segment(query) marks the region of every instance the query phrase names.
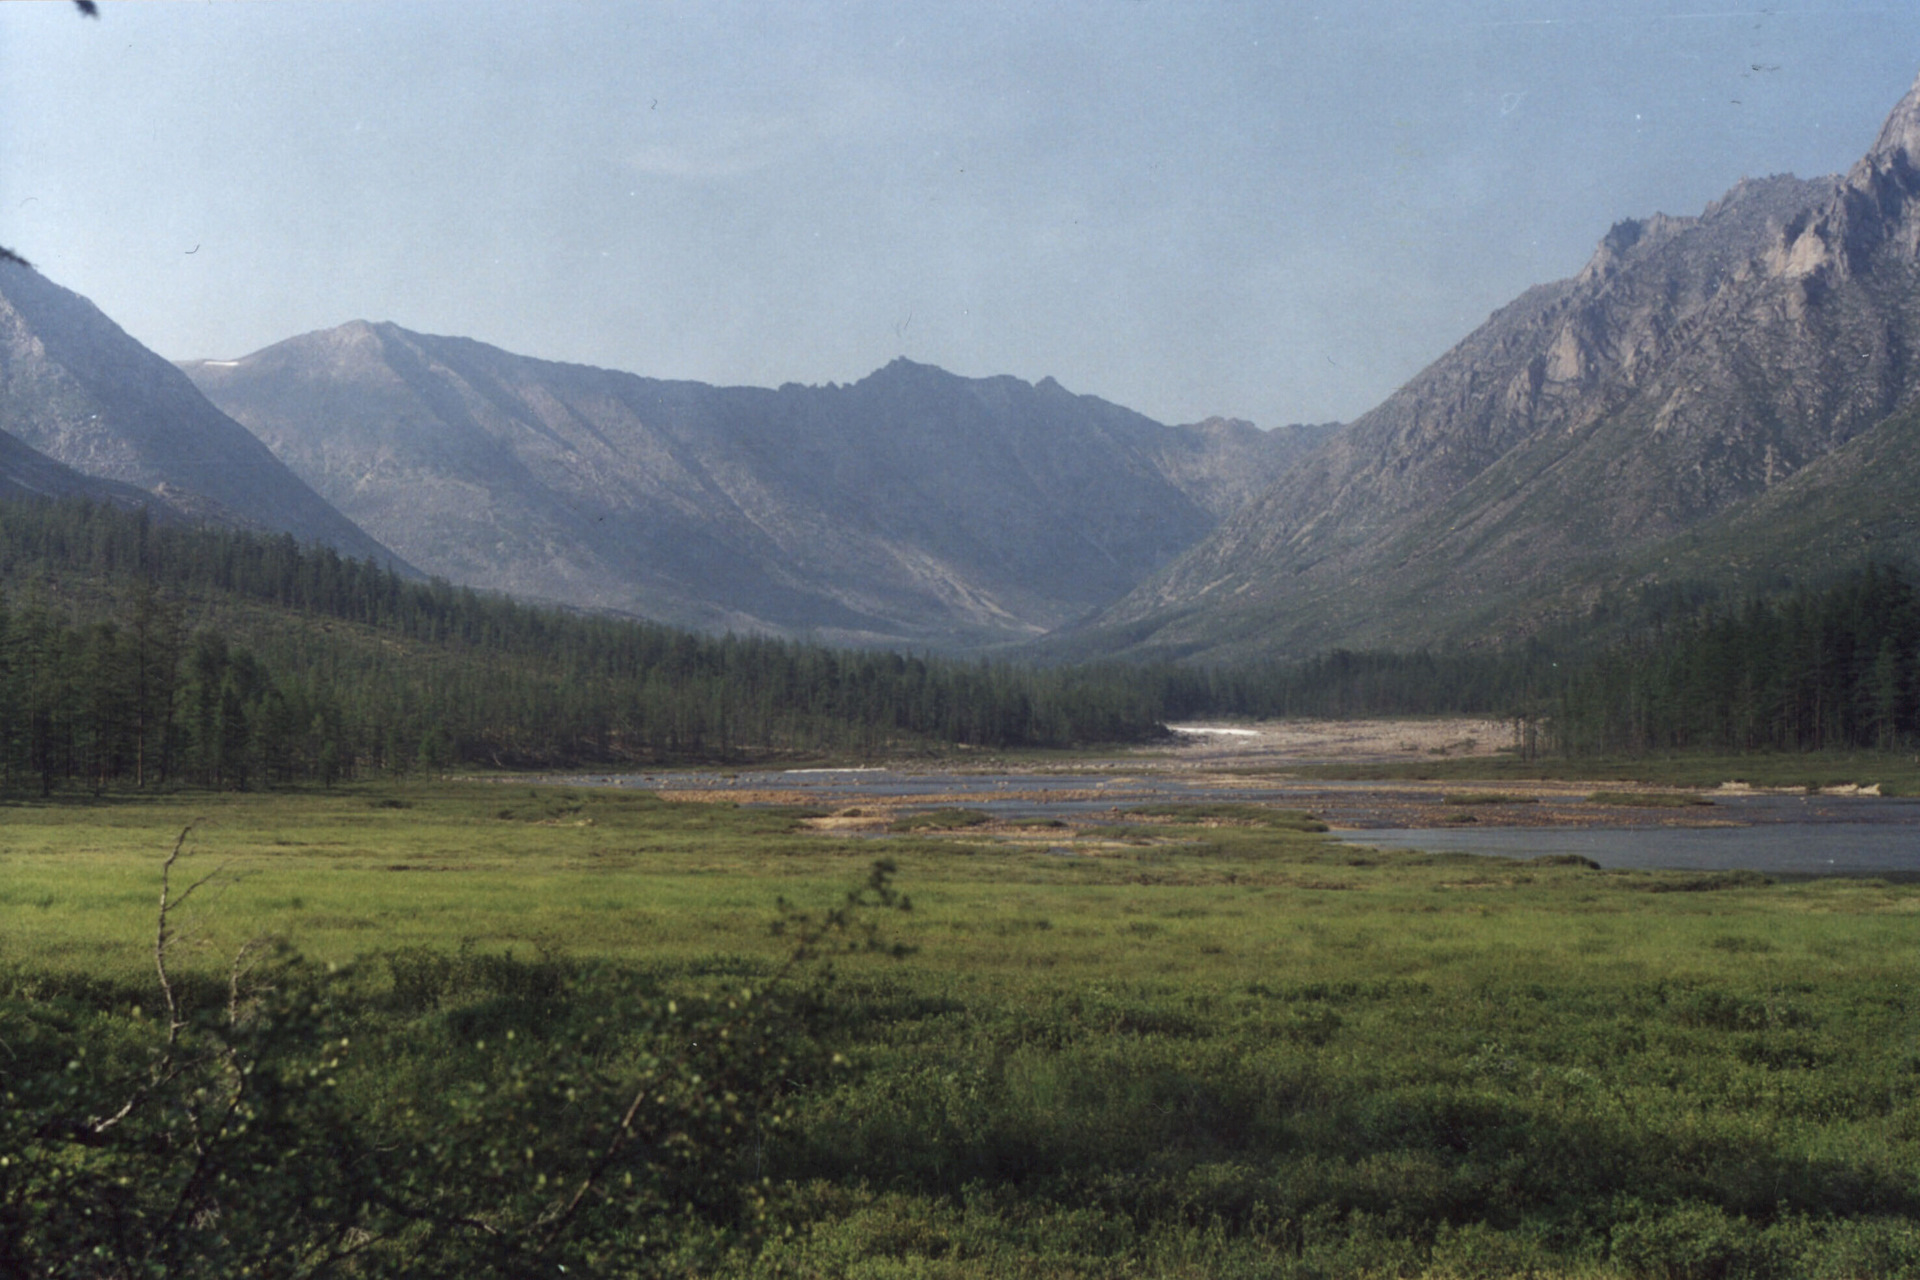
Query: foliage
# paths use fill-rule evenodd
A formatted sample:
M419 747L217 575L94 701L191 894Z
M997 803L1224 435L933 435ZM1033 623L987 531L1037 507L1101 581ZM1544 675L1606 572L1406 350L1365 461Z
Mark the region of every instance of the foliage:
M951 830L984 825L990 821L990 815L980 811L957 808L942 808L908 815L891 823L889 828L896 832L907 832L929 830Z
M1142 667L1139 674L1170 721L1211 716L1348 719L1387 715L1482 714L1505 716L1528 711L1557 687L1556 651L1538 644L1498 651L1435 653L1423 650L1406 653L1336 649L1303 661L1250 661L1231 665Z
M1097 666L1042 668L822 647L761 637L706 637L649 624L535 608L438 582L408 582L390 570L280 538L155 521L145 512L82 503L0 502L0 581L10 588L0 614L0 788L19 790L197 785L232 789L481 765L633 764L807 753L915 750L939 744L1005 749L1153 739L1164 721L1196 716L1472 712L1513 717L1528 762L1549 745L1583 758L1665 751L1895 749L1920 732L1920 700L1912 670L1920 644L1920 604L1902 573L1874 568L1832 586L1734 610L1673 600L1637 639L1583 658L1573 646L1452 655L1330 653L1304 663L1254 663L1231 668Z
M789 910L779 922L794 961L765 980L676 995L642 973L563 960L396 948L349 969L311 965L283 944L239 951L224 986L172 970L178 909L218 871L169 896L185 833L164 866L155 959L160 997L148 1013L136 988L16 969L0 989L0 1024L8 1054L0 1137L0 1267L6 1276L501 1276L558 1273L679 1274L759 1235L767 1207L762 1152L792 1119L790 1097L835 1062L815 1042L822 988L792 982L793 965L836 944L886 951L864 909L907 909L884 863L839 907L819 914Z

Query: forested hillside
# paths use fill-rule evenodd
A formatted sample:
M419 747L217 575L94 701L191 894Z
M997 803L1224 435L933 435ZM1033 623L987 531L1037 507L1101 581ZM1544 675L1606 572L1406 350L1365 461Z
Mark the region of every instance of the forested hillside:
M190 783L235 787L406 771L461 762L506 766L635 763L912 747L934 742L1015 747L1142 739L1155 733L1160 709L1140 684L1111 669L1041 671L753 638L701 636L665 627L536 608L440 583L412 583L387 569L277 537L156 522L147 513L84 503L0 502L0 726L0 779L9 789Z
M948 746L1039 747L1154 740L1167 721L1214 716L1331 717L1459 712L1524 717L1566 753L1892 747L1919 737L1920 593L1900 570L1874 567L1822 589L1743 605L1685 599L1636 606L1648 623L1610 648L1537 641L1518 649L1441 653L1330 652L1299 663L1029 667L852 650L758 637L709 636L621 619L570 614L397 574L293 539L157 521L142 509L41 500L0 502L0 787L14 792L194 785L239 789L473 765L500 767L628 766L913 751Z
M1827 587L1733 607L1709 608L1690 620L1618 646L1572 670L1556 701L1555 734L1568 752L1626 754L1675 749L1758 750L1893 749L1912 742L1920 730L1914 663L1920 652L1920 595L1909 576L1898 569L1874 565Z
M0 501L0 784L11 790L188 784L242 788L469 765L535 767L718 761L965 746L1050 747L1156 739L1165 720L1206 716L1345 716L1458 711L1504 713L1547 689L1547 651L1447 655L1334 653L1307 662L1218 668L1117 664L1044 668L853 650L758 637L714 637L623 619L573 614L400 575L293 539L158 521L145 512L84 502Z

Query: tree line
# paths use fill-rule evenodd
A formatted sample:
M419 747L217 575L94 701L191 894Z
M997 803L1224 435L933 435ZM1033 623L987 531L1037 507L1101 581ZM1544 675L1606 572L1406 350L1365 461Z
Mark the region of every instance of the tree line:
M0 501L0 788L16 791L188 784L235 788L404 773L463 764L508 767L608 766L924 749L935 744L1012 748L1151 741L1178 719L1464 713L1516 718L1535 728L1541 747L1576 754L1899 746L1920 737L1920 695L1912 671L1920 643L1920 594L1904 571L1874 566L1833 584L1735 606L1714 602L1662 610L1633 637L1596 651L1558 637L1491 652L1330 652L1302 662L1252 662L1229 666L1098 664L1050 667L825 646L762 636L709 636L656 624L533 606L273 536L159 520L146 511L78 501Z
M1920 595L1907 571L1871 564L1822 588L1804 587L1779 597L1705 608L1690 619L1665 625L1571 666L1553 705L1553 738L1569 754L1634 754L1658 750L1712 749L1739 752L1762 750L1897 749L1920 738L1920 704L1913 665L1920 650Z
M536 607L298 544L291 538L165 522L141 511L79 501L0 503L0 784L14 790L192 783L226 788L404 772L460 763L523 767L735 759L746 753L872 752L941 743L1003 748L1146 740L1160 731L1161 705L1124 667L1041 668L874 651L852 651L762 636L707 636L658 625Z

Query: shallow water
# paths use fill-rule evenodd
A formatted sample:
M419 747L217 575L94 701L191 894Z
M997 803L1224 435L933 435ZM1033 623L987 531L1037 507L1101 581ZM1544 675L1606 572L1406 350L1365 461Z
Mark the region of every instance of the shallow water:
M1622 810L1591 805L1593 824L1419 828L1373 826L1337 832L1338 839L1360 844L1525 858L1574 853L1613 868L1721 870L1750 869L1783 876L1852 875L1920 878L1920 800L1832 795L1716 794L1712 806L1674 816L1671 823L1621 823ZM699 792L796 794L825 809L873 801L911 801L925 796L925 807L960 803L1009 820L1054 816L1092 819L1137 805L1171 802L1252 802L1319 810L1373 798L1434 797L1389 783L1280 780L1256 785L1224 785L1216 778L1159 773L1057 774L920 772L869 768L570 776L553 780L570 785ZM1576 812L1589 808L1585 801L1560 799Z
M1573 854L1591 858L1604 867L1628 869L1751 870L1777 875L1804 876L1837 875L1920 878L1920 825L1884 823L1779 823L1705 829L1664 827L1444 829L1387 829L1339 832L1341 840L1364 845L1441 852L1468 852L1520 858Z

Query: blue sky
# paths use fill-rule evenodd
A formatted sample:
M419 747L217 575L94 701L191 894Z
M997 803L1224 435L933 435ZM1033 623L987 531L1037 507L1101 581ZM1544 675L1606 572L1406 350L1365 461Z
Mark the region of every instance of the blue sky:
M1920 68L1920 6L1908 4L1362 3L716 3L103 0L98 23L59 3L0 3L0 240L97 303L135 336L170 358L236 356L300 332L362 318L475 337L526 354L720 383L850 382L900 354L969 375L1047 376L1170 422L1224 413L1267 425L1354 417L1528 285L1575 273L1612 222L1631 215L1695 213L1744 175L1835 173L1857 158Z

